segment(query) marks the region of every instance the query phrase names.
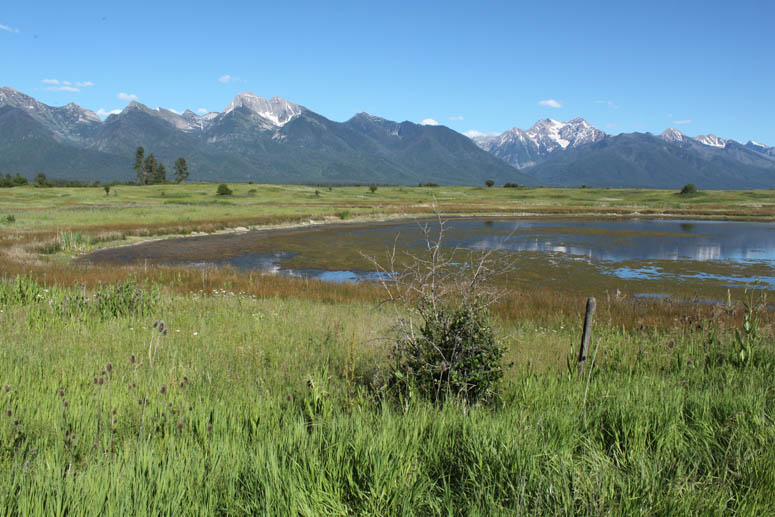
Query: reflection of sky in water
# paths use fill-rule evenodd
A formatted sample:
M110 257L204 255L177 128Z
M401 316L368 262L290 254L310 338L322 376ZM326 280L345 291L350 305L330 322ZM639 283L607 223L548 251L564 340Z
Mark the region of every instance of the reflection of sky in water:
M529 221L493 221L489 225L478 221L453 221L449 223L449 245L482 249L499 248L515 251L551 252L578 256L597 261L656 260L726 260L738 262L759 261L775 263L775 225L769 223L747 222L650 220L623 220L619 221L559 221L555 222ZM627 236L625 232L649 232L672 233L677 235L637 235ZM583 233L590 230L604 232L609 231L611 235ZM477 224L480 231L474 231Z
M679 275L664 272L655 267L620 267L611 272L616 276L623 279L642 279L650 280L657 279L679 281L684 280L708 280L713 281L724 287L734 287L742 283L747 284L751 287L757 287L754 283L758 283L758 288L775 288L775 277L769 276L752 277L739 275L738 276L714 274L705 272L691 273L686 273Z
M310 278L335 283L351 283L363 281L373 281L390 280L390 274L371 271L330 270L314 269L288 269L281 266L282 262L297 255L294 253L277 252L279 253L261 254L250 253L220 260L214 263L220 265L229 265L242 270L256 270L266 273L277 273L289 276ZM188 264L197 267L203 267L209 264L205 262L196 262Z

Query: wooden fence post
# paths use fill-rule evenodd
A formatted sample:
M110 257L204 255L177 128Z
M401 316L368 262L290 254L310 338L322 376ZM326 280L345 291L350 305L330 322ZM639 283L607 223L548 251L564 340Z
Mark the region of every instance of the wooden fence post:
M579 371L582 375L585 370L585 365L588 353L589 343L593 318L596 308L596 301L594 297L590 297L587 301L584 322L581 346L579 351L578 364Z

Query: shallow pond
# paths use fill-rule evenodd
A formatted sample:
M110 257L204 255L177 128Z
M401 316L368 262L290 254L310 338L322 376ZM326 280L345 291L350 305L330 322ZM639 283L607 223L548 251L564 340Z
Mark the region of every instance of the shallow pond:
M737 290L758 280L760 287L775 288L775 224L758 222L633 219L588 219L464 218L445 222L444 246L451 248L479 250L497 249L512 265L501 281L524 286L538 285L596 293L618 289L638 295L659 296L668 295L722 297L728 288ZM256 270L307 276L328 281L347 282L379 279L372 265L364 256L375 257L380 263L394 243L400 252L419 253L425 245L422 226L427 224L434 236L438 233L438 223L433 221L394 221L368 224L342 224L171 239L97 251L81 259L96 263L125 263L142 262L199 266L228 265L245 270Z

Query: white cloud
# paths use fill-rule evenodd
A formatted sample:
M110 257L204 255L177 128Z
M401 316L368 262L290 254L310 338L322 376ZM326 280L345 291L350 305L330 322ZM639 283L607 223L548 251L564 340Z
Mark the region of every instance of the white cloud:
M53 86L46 88L46 90L53 91L78 92L80 92L80 89L70 86L62 85L60 86Z
M74 87L72 82L68 81L62 81L52 78L42 78L42 83L50 85L53 85L45 89L51 91L56 91L79 92L79 88L93 86L92 81L76 82Z
M198 112L202 114L206 114L208 111L204 108L198 108L197 111Z
M101 108L96 112L99 117L103 118L103 119L112 114L119 114L121 110L117 109L107 111Z
M20 32L19 29L4 25L0 24L0 30L13 33L18 33Z
M123 92L121 92L117 94L117 98L121 100L124 100L133 101L138 99L138 96L134 94L130 94Z
M545 107L557 108L561 108L563 107L561 103L556 100L552 99L548 99L546 100L542 100L538 102L538 105Z
M421 124L424 125L436 126L440 124L435 120L430 118L426 118L421 121Z
M463 133L467 137L472 138L486 136L486 134L479 131L473 130L468 130Z
M464 120L464 117L462 116L453 116L448 118L450 119L448 120L453 121L460 121Z
M597 104L603 104L613 109L618 109L621 107L611 100L595 100L597 101L593 101Z
M609 123L604 126L608 129L609 129L617 127L617 124L611 123Z
M692 123L692 119L689 119L685 120L676 120L675 119L674 124L679 125L684 125Z
M176 110L171 108L167 108L167 110L179 115L182 113ZM157 109L159 109L158 107Z
M238 77L232 76L229 74L225 74L220 77L219 77L218 81L225 84L226 83L241 81Z

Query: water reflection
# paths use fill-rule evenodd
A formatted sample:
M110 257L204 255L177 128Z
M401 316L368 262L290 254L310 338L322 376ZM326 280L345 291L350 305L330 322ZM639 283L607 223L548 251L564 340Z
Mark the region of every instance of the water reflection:
M486 236L479 235L475 241L467 241L464 235L456 235L468 231L466 220L450 222L452 245L480 249L502 248L513 251L547 252L571 254L599 261L656 260L694 260L698 261L725 260L737 261L760 260L775 262L775 232L771 223L742 222L652 220L632 220L628 221L569 221L553 222L531 221L498 221L488 228L490 235Z
M574 271L596 272L595 286L609 279L642 282L668 282L708 282L721 286L736 282L741 285L759 278L767 285L775 287L775 225L770 223L710 221L615 219L489 219L454 219L446 223L444 246L478 250L500 249L520 255L519 277L562 282L570 281ZM282 232L252 232L152 242L130 247L102 250L90 255L86 260L122 263L142 261L200 266L207 264L228 265L241 269L310 277L333 282L351 282L386 279L369 269L358 253L365 250L374 257L396 243L401 251L415 253L425 247L424 235L417 222L333 226L315 229L305 228ZM434 222L428 222L431 229L439 225ZM532 268L533 276L524 268Z

